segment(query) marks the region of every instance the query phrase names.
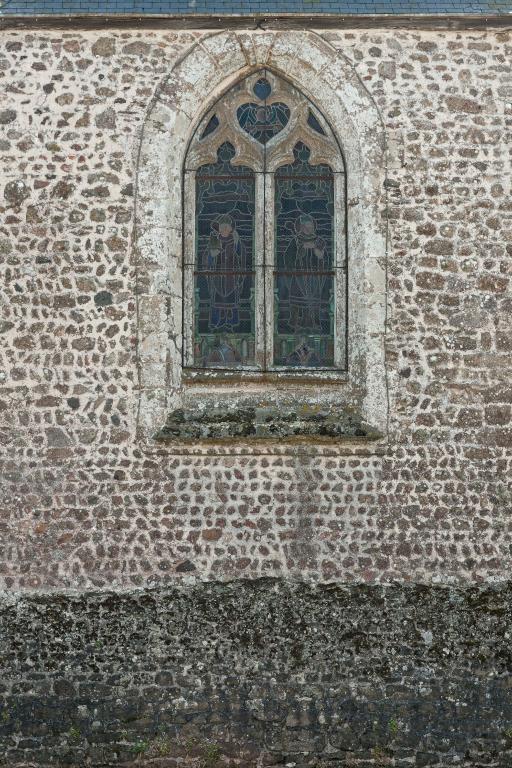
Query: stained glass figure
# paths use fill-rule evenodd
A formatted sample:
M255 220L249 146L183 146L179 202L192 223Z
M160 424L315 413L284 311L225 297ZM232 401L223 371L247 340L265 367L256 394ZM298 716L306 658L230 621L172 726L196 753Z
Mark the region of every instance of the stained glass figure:
M254 200L254 173L250 168L230 164L236 152L232 145L226 142L219 148L217 163L201 166L196 175L196 224L195 323L194 363L202 367L229 367L252 364L254 360L254 317L253 294L254 282L253 259Z
M290 111L286 104L278 102L269 105L252 103L242 104L237 111L237 117L241 128L260 143L264 145L277 134L282 131L289 121Z
M291 367L331 367L334 362L333 332L334 304L334 272L333 268L334 250L333 226L334 216L334 187L332 170L326 165L309 165L309 148L299 141L294 150L294 162L278 169L275 179L275 306L274 365Z

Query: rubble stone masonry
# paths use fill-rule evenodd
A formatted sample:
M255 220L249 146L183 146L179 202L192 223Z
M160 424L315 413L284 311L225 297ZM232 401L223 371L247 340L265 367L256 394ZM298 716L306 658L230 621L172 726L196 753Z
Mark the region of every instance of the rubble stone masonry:
M386 239L385 371L386 427L380 440L163 444L140 434L140 312L134 201L143 127L156 90L207 31L115 28L104 30L8 28L0 32L0 508L2 602L0 764L106 765L154 758L161 767L182 759L209 768L221 763L423 767L512 765L510 569L512 565L512 291L512 29L437 30L319 30L307 33L346 62L380 119L386 139L386 169L377 213Z

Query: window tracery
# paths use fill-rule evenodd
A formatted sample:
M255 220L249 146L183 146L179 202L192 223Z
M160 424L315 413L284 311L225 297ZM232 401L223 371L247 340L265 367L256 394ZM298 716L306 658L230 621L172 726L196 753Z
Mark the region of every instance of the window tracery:
M289 83L268 70L258 71L233 86L201 121L190 144L185 165L185 245L184 294L185 366L192 368L268 370L344 369L346 356L346 252L345 173L342 153L326 121L313 104Z

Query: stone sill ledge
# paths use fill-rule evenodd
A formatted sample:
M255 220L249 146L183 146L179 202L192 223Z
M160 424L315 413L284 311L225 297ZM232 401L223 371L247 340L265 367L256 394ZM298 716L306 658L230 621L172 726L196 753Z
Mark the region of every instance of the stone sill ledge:
M284 457L302 459L307 462L317 457L337 458L344 457L364 458L382 456L387 453L387 442L354 438L345 440L287 441L252 440L251 442L239 440L207 441L165 441L146 443L141 447L145 455L155 457L208 457L213 459L241 457Z
M238 370L234 371L210 369L188 369L183 370L182 378L183 382L187 387L198 386L218 386L239 387L247 384L264 389L273 388L281 386L304 388L321 385L341 385L348 382L348 374L346 370L286 370L261 372L248 370L244 371Z
M299 405L295 407L277 407L273 405L250 406L230 408L210 407L206 405L176 409L169 414L165 424L154 436L154 440L160 443L175 443L188 444L201 443L225 445L235 443L287 443L293 446L331 445L335 443L356 441L373 442L382 438L382 434L368 425L355 413L346 408L312 405Z

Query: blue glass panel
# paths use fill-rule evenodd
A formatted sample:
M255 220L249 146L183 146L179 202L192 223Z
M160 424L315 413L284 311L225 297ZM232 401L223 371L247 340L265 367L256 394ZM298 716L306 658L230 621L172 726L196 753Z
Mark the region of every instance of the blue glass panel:
M255 84L253 88L253 92L260 100L264 101L270 96L271 92L271 86L269 82L266 78L260 78Z
M200 138L202 140L211 134L216 130L219 125L219 121L216 115L213 115L208 122L201 135Z
M331 169L325 165L309 165L310 152L303 143L298 143L294 151L294 162L278 169L275 178L275 264L274 297L275 303L274 364L279 366L302 367L332 367L334 362L334 181Z
M250 168L230 164L235 152L231 144L225 143L219 149L217 163L200 167L196 175L196 239L194 363L202 367L229 367L254 364L254 282L253 259L254 203L254 173Z
M307 124L314 130L321 135L325 135L325 132L318 120L310 108L308 115Z

